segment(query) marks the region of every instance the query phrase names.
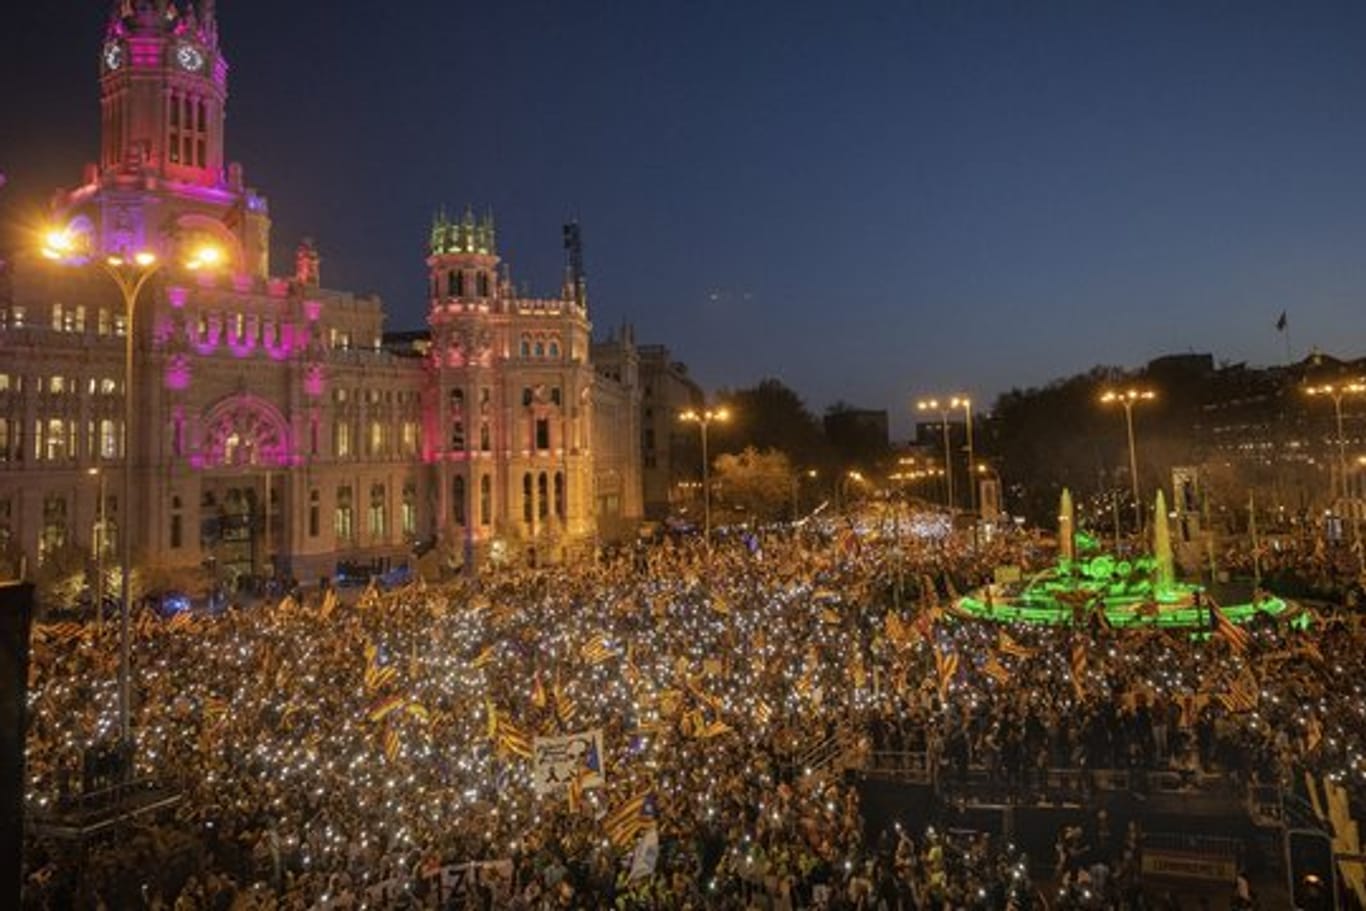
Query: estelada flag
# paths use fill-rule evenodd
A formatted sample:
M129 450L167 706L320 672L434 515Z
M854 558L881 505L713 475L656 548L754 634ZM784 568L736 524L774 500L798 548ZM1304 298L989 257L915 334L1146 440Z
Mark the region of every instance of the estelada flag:
M1250 635L1231 621L1218 605L1210 600L1210 606L1214 622L1214 636L1227 642L1234 651L1239 654L1245 653L1250 641Z
M1071 652L1071 677L1078 699L1084 694L1084 678L1087 667L1087 653L1085 644L1079 641L1073 644Z

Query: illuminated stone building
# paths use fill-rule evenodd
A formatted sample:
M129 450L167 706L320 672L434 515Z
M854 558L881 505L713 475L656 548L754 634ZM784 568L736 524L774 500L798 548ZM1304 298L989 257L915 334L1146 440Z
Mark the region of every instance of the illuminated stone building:
M441 220L432 228L428 330L385 344L383 307L376 297L324 288L320 256L309 240L298 245L291 273L272 273L268 200L245 184L241 167L223 159L228 66L219 45L213 0L114 3L100 55L101 139L99 161L87 167L81 186L59 194L53 214L88 261L75 267L29 254L14 257L0 286L0 547L34 565L69 547L90 549L95 541L101 473L105 482L105 548L116 555L118 536L130 532L139 563L213 566L221 579L278 569L308 581L348 561L378 567L407 559L415 542L436 539L451 565L502 550L510 558L560 559L599 536L598 507L606 501L614 525L640 516L638 395L629 378L611 381L593 370L587 305L581 282L546 300L517 297L499 263L491 219ZM125 324L121 299L98 259L154 252L160 265L141 295L134 324L136 418L126 446L122 415ZM184 253L207 242L224 251L223 269L192 272L183 267ZM125 447L133 456L133 508L119 501ZM597 494L608 481L621 487L614 501ZM620 427L597 420L605 411Z

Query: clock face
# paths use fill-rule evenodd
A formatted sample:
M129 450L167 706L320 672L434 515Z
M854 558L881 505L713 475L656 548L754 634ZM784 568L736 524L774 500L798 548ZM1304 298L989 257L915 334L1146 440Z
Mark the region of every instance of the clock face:
M122 66L124 59L124 49L122 45L116 42L111 42L105 45L102 56L103 61L107 69L111 71L117 70Z
M204 66L204 56L196 47L186 44L181 44L176 49L175 53L176 61L181 68L194 73Z

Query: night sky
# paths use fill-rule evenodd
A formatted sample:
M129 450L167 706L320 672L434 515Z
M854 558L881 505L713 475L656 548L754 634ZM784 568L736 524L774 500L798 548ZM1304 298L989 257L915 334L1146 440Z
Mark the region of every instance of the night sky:
M219 0L220 29L230 64L228 154L272 203L278 271L301 235L318 239L327 285L382 293L395 329L422 324L423 243L435 209L493 208L515 281L554 294L561 272L560 224L571 216L582 221L596 331L632 320L640 341L666 342L708 388L780 376L819 410L840 398L904 416L908 395L938 390L992 394L1103 363L1138 364L1157 354L1195 350L1263 364L1285 358L1273 323L1284 308L1297 355L1315 344L1338 354L1366 354L1366 6L1293 3L994 3L608 2ZM108 4L99 0L28 0L7 10L0 46L0 213L11 227L30 218L54 186L74 184L97 147L97 56Z

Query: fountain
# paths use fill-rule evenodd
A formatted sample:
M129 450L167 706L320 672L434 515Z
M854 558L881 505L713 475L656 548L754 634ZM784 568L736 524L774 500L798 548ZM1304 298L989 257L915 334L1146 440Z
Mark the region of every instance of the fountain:
M998 622L1021 622L1052 625L1072 623L1087 617L1092 610L1102 610L1108 623L1116 627L1142 626L1204 630L1209 624L1209 612L1203 601L1204 586L1176 579L1166 499L1161 491L1156 495L1151 553L1127 559L1101 551L1095 539L1076 529L1071 494L1065 488L1060 496L1058 562L1017 584L993 584L969 593L954 603L956 615ZM1265 596L1251 603L1219 605L1233 622L1247 622L1259 611L1278 616L1292 611L1292 605L1280 598Z

